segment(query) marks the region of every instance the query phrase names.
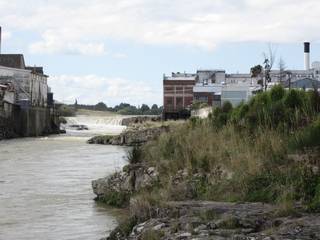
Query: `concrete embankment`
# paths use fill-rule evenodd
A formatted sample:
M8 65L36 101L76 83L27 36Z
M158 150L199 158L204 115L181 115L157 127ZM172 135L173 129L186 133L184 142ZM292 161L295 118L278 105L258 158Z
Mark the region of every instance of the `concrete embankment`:
M30 137L46 135L59 133L59 120L57 116L51 112L50 108L40 108L20 109L19 107L15 107L9 117L1 117L0 124L0 139L10 138L17 137Z

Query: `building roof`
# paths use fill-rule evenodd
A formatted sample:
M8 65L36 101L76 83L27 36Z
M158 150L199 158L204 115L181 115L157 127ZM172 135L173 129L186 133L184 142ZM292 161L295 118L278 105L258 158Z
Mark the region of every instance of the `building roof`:
M294 88L305 88L307 89L320 88L320 81L316 80L317 79L307 78L303 78L295 81L292 81L290 85ZM288 80L285 84L286 88L287 87L289 86L289 82Z
M25 69L25 63L24 58L22 54L0 54L0 65L3 66L13 68L21 69Z
M43 75L44 74L43 67L39 67L33 66L35 67L29 66L26 67L27 70L31 70L33 73L42 74Z
M210 84L206 85L198 84L193 87L193 92L196 93L220 93L222 88L222 85L220 84Z

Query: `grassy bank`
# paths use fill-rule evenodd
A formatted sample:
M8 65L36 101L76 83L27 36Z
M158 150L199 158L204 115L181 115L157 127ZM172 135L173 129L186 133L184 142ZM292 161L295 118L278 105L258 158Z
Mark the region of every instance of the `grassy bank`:
M183 124L177 125L174 131L163 135L156 141L149 143L141 149L142 153L139 161L156 167L160 173L160 183L153 192L162 196L163 200L176 200L193 199L227 201L256 201L269 202L289 205L294 201L301 201L313 209L319 209L320 181L316 162L312 162L319 153L318 148L320 141L320 121L318 117L320 106L320 98L317 92L307 92L294 90L286 91L280 87L275 87L269 92L260 94L255 97L247 104L243 104L233 109L231 105L227 103L221 108L216 109L208 119L202 120L194 118ZM180 183L176 184L172 179L182 170L186 172ZM294 156L300 156L305 155L307 160L299 161Z
M152 188L133 194L131 201L131 211L133 217L138 223L152 216L151 206L164 204L168 201L193 200L206 200L236 202L263 202L278 205L278 214L288 215L295 212L294 206L298 201L306 211L315 212L320 212L320 177L319 168L320 120L319 116L320 106L320 96L316 91L309 92L293 90L287 91L280 87L275 87L270 92L257 94L249 103L233 108L229 103L225 103L222 108L215 109L208 119L203 120L194 118L183 124L177 125L173 131L161 135L157 140L150 142L138 149L134 149L133 158L131 153L132 162L155 167L159 173L159 180Z

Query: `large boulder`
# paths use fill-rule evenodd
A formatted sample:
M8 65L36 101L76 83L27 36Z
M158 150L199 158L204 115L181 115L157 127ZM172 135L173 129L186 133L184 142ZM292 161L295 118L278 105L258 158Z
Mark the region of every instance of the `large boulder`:
M97 197L96 199L107 203L111 205L122 206L129 202L129 198L131 194L145 188L152 187L153 184L158 181L158 172L152 167L148 168L140 164L131 164L124 167L124 171L114 173L114 174L109 177L103 178L96 180L92 181L92 185L93 191Z

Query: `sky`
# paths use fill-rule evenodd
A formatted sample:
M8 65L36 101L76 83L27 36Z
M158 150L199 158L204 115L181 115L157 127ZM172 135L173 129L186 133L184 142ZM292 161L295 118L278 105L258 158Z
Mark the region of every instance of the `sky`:
M194 72L198 69L224 69L229 73L248 73L251 67L263 63L263 52L267 52L270 44L276 52L277 62L281 56L288 69L303 69L303 41L311 41L311 61L320 60L320 33L317 21L320 10L320 0L196 0L71 0L0 0L0 24L3 30L1 53L23 53L27 65L36 65L43 66L46 74L50 76L49 83L56 99L71 104L77 99L80 104L94 104L103 100L110 107L125 101L137 106L143 103L162 105L162 86L163 74L169 75L173 72Z

